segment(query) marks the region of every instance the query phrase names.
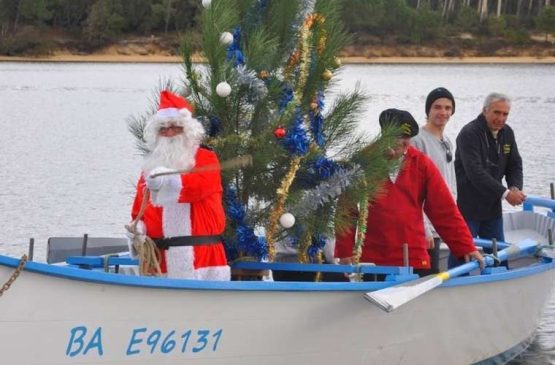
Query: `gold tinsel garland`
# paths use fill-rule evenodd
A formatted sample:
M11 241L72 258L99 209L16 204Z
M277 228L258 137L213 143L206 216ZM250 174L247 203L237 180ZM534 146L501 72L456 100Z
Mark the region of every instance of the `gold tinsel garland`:
M300 104L302 99L302 93L308 77L308 72L310 68L310 38L313 34L313 29L316 24L320 25L324 23L325 17L317 13L313 13L306 18L300 30L300 40L297 48L291 55L285 68L284 73L285 79L291 79L295 67L299 67L298 79L294 93L294 99L295 103ZM278 227L278 223L279 219L284 212L285 203L288 196L290 187L295 178L301 164L303 156L296 156L291 161L289 169L276 193L278 197L276 204L269 218L269 224L266 233L269 259L272 261L275 254L275 237ZM299 261L304 263L308 261L306 242L311 240L311 234L307 234L299 250ZM325 48L327 37L325 30L318 33L317 51L320 55ZM319 261L321 261L321 252L319 256ZM307 123L307 118L305 115L305 123Z
M360 259L362 252L363 245L367 230L368 206L368 199L365 194L365 198L360 202L359 216L357 222L357 229L355 243L353 250L353 265L357 265L360 263Z
M277 200L274 208L269 217L269 225L266 234L267 239L269 260L272 261L275 255L275 235L277 230L279 218L283 214L285 205L289 190L299 168L302 157L300 156L296 156L291 161L289 169L276 193L277 195Z
M309 261L308 253L307 252L312 240L312 232L306 232L303 238L300 242L298 252L298 259L299 263L308 263Z

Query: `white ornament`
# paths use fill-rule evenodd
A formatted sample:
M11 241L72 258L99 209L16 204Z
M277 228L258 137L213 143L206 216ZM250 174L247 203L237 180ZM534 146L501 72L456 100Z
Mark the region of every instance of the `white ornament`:
M230 95L231 91L231 87L228 83L224 81L225 82L220 82L216 87L216 92L220 97L224 97L224 98Z
M223 32L220 37L220 43L225 46L230 46L228 45L232 44L234 39L232 34L229 32Z
M202 0L202 6L206 9L210 8L211 4L212 1L210 0Z
M280 225L284 228L291 228L295 223L295 217L290 213L283 213L279 219Z

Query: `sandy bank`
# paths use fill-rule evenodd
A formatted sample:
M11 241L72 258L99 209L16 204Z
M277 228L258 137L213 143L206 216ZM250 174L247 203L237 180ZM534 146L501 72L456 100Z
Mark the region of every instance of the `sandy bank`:
M369 58L365 57L341 57L343 64L555 64L555 57L529 57L521 56L519 57L373 57ZM177 56L153 55L132 55L110 54L76 55L74 54L57 54L52 56L34 57L18 57L0 56L0 61L7 62L80 62L84 63L88 62L113 63L181 63L181 58ZM202 58L197 58L194 62L202 62Z

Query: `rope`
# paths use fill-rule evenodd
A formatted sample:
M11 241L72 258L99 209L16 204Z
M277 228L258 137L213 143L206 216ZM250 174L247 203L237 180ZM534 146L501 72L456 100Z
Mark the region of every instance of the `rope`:
M133 248L138 252L139 270L140 275L151 276L161 276L162 274L160 266L161 255L154 241L149 237L145 235L144 242L142 240L142 235L138 235L136 229L138 223L141 219L145 212L147 203L150 197L150 191L145 187L143 198L138 215L132 223L126 226L126 229L133 234Z
M22 271L27 261L27 256L25 253L21 258L19 263L17 267L8 280L3 285L0 290L0 297L8 290L18 277Z

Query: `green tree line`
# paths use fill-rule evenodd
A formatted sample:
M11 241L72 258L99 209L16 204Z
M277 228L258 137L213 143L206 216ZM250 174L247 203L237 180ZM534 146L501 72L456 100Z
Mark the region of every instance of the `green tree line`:
M199 38L198 20L202 7L201 0L0 0L0 54L34 54L47 53L61 44L85 52L90 52L116 41L134 36L168 35L174 37L185 34L189 37ZM348 31L356 34L357 43L373 42L421 43L435 41L464 32L479 37L501 37L513 43L524 43L528 41L530 32L540 32L546 35L555 32L555 6L548 0L328 0L341 3L343 20ZM229 0L230 6L235 6L247 0Z

